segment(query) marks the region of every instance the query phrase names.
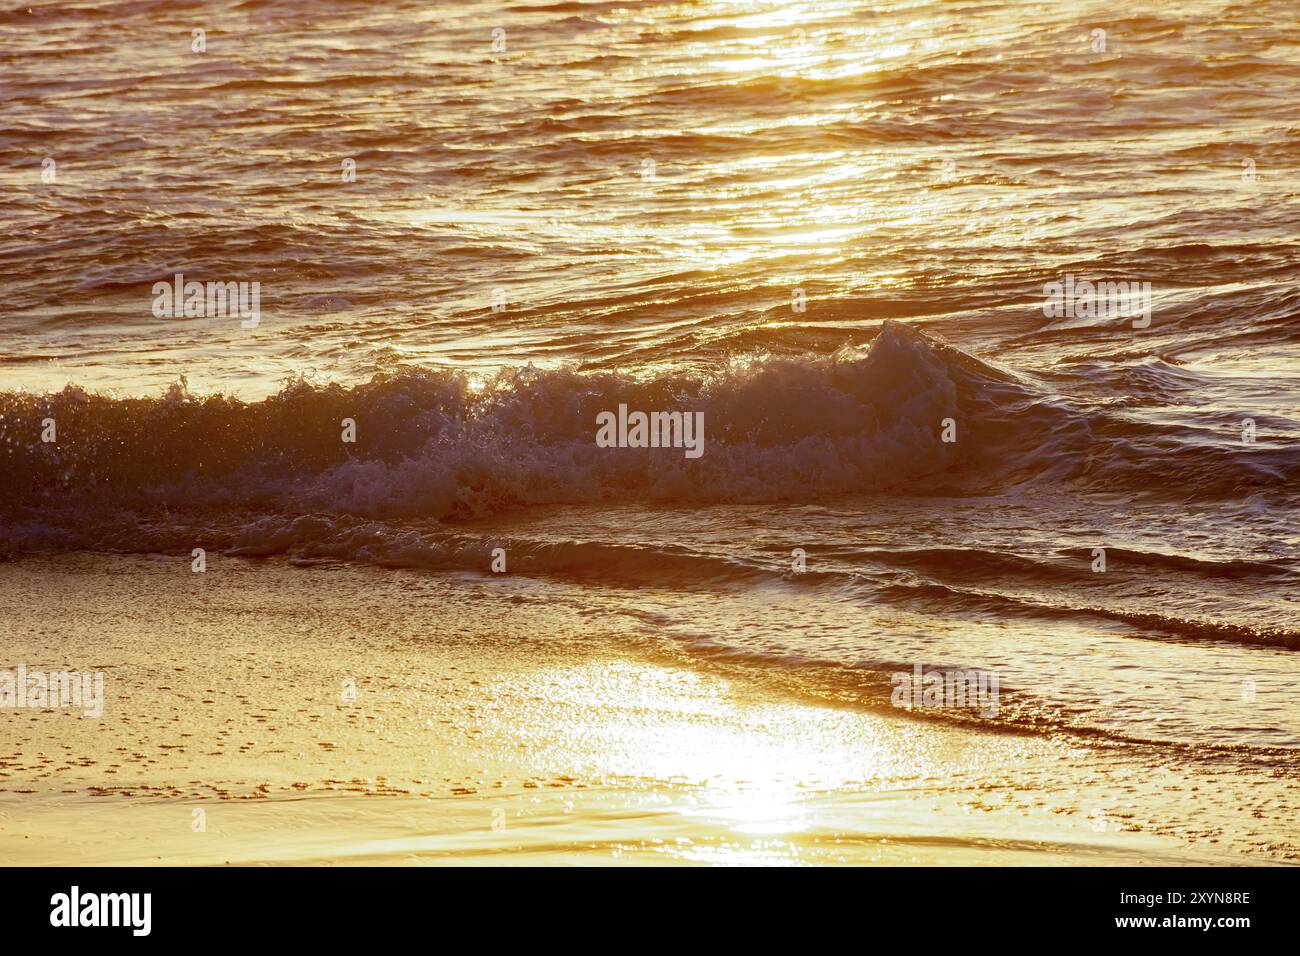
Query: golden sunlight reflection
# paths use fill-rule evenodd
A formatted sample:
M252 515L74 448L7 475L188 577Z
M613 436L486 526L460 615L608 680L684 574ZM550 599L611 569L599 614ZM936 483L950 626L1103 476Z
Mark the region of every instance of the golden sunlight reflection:
M536 757L542 765L593 765L605 778L634 779L685 789L691 796L676 811L689 817L744 834L793 833L804 828L805 812L802 801L822 790L848 786L872 789L881 781L918 768L937 771L943 765L935 740L897 717L779 701L747 685L670 667L628 662L609 662L546 673L544 680L550 687L589 688L594 682L606 691L595 705L574 698L571 705L582 710L581 726L598 719L601 748L590 750L591 728L537 750Z

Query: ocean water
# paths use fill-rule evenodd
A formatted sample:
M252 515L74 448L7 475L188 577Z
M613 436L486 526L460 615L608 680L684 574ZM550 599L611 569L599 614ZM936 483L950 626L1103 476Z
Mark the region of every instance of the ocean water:
M32 3L0 13L0 555L73 550L267 559L421 569L432 575L491 575L492 549L505 549L507 572L603 621L616 617L691 659L746 662L774 680L854 706L892 708L896 673L960 667L999 675L997 712L923 708L914 715L1149 749L1295 781L1300 733L1300 488L1300 26L1293 3L925 3L327 3ZM703 413L705 451L598 447L596 416L619 408ZM154 286L186 280L260 283L258 316L157 317ZM1047 315L1049 283L1149 282L1147 313Z

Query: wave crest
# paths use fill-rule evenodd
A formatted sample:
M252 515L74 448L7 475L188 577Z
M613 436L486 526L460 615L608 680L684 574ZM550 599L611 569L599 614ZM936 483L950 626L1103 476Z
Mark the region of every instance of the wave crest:
M366 516L479 517L516 507L545 504L778 502L866 493L991 494L1031 479L1061 481L1076 478L1141 487L1151 479L1117 436L1099 451L1093 421L1064 399L903 323L886 321L867 349L843 349L829 356L739 358L712 375L669 373L647 378L528 367L504 370L482 382L462 372L402 369L352 387L297 380L263 401L248 403L222 395L194 396L180 383L158 398L114 398L70 386L54 395L0 394L0 453L5 510L163 507L180 510L215 506L299 513L305 510ZM706 453L688 460L680 448L600 448L595 444L596 416L624 404L633 410L703 412ZM356 421L356 443L341 441L343 419ZM40 441L44 420L56 422L57 441ZM1229 483L1236 492L1250 483L1252 473L1244 470ZM946 420L951 420L957 441L943 441ZM1098 470L1109 458L1118 467Z

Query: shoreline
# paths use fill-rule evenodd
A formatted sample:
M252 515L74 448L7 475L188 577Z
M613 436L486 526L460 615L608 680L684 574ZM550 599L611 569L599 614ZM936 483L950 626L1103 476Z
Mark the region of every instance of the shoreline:
M634 632L624 616L586 614L535 581L225 559L198 575L174 557L76 554L0 562L6 665L100 668L105 674L105 714L96 720L54 710L0 711L0 853L10 865L424 864L429 863L1050 865L1279 863L1294 850L1250 852L1247 841L1192 821L1179 832L1180 800L1210 785L1190 768L1165 768L1066 741L1000 733L802 699L733 668L688 666Z

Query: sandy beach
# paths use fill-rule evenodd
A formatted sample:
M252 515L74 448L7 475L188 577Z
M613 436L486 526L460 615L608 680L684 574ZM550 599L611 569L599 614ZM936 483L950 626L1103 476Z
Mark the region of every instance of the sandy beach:
M0 563L6 665L104 672L104 713L96 719L53 708L0 711L0 856L15 864L788 864L792 863L977 864L1263 863L1295 860L1282 803L1264 820L1243 802L1263 784L1247 779L1080 743L960 727L836 704L774 686L743 665L684 663L670 646L638 636L616 620L571 610L561 593L524 578L467 574L454 579L328 564L302 567L278 560L215 559L204 573L192 573L187 556L79 554Z

